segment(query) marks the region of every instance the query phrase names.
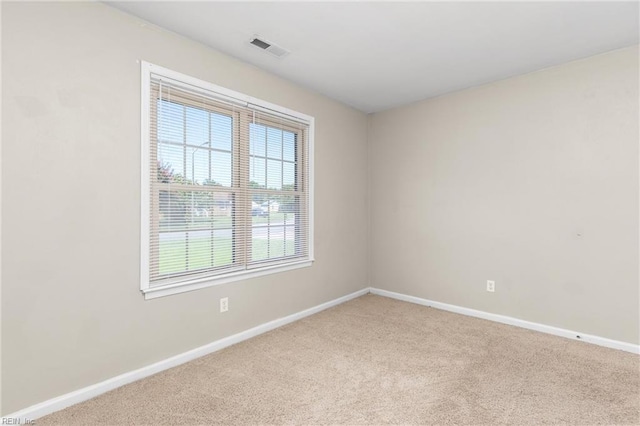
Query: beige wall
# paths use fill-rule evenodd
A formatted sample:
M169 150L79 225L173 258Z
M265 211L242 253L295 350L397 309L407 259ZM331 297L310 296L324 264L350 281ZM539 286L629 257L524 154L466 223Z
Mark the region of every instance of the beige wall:
M638 278L639 195L638 48L624 49L370 116L371 184L371 286L633 343L639 343L639 282ZM485 292L487 278L496 280L496 293Z
M99 3L16 4L4 2L2 17L2 174L3 278L2 297L2 411L3 415L160 360L238 332L364 288L367 284L366 115L174 34L155 28ZM315 168L315 251L316 261L313 267L144 302L139 287L140 75L139 58L316 117ZM218 314L219 297L229 296L230 312Z

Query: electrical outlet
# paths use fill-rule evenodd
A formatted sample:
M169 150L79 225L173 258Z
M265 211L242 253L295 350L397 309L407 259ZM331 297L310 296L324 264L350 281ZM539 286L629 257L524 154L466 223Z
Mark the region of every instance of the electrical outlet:
M491 280L487 280L487 288L486 288L488 292L495 292L495 281Z
M226 297L220 299L220 312L227 312L229 308L228 303L228 297Z

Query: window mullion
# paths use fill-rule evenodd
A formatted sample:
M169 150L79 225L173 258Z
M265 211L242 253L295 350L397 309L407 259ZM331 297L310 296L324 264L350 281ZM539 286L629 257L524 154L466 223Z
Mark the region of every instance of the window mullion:
M182 109L183 113L182 116L183 138L183 158L185 177L186 179L187 171L187 146L186 142L187 138L186 131L187 127L186 116L186 107L182 105ZM185 260L186 270L188 271L190 267L189 251L189 247L190 235L189 231L185 231ZM191 223L193 220L193 199L194 195L191 191L191 209L189 218ZM193 154L192 156L192 161L191 168L192 166L192 171L191 175L193 176L195 171L193 161ZM193 178L191 184L194 185Z
M305 141L302 132L295 132L295 154L296 158L295 179L296 192L300 192L303 194L296 196L296 202L298 214L296 221L295 231L296 235L296 245L295 249L296 255L302 254L301 250L306 244L305 238L306 238L301 218L307 218L306 203L304 195L307 190L304 182L306 166L305 162L306 158L305 151L306 153Z
M239 244L236 252L239 256L238 263L246 267L249 261L251 254L251 197L248 189L249 185L249 127L250 121L246 112L237 112L237 128L235 133L236 139L234 142L234 165L236 169L237 182L236 183L238 192L236 197L238 217L237 218L238 228L235 232L236 238L235 244Z
M149 275L152 280L160 275L159 260L159 243L160 199L160 191L158 183L158 165L157 144L151 142L150 151L150 167L151 173L149 185L151 207L150 208L151 217L150 218L150 256ZM151 135L157 135L157 124L156 120L150 120L152 128ZM158 111L155 105L151 107L154 112ZM152 97L152 100L156 99Z
M212 181L213 158L211 149L213 145L212 144L212 129L211 122L212 116L211 112L207 109L207 128L208 152L208 179L209 185ZM210 236L210 256L211 268L215 267L215 225L213 220L210 226L211 227ZM212 198L212 202L215 207L216 200L215 202L216 193L214 190L211 194Z

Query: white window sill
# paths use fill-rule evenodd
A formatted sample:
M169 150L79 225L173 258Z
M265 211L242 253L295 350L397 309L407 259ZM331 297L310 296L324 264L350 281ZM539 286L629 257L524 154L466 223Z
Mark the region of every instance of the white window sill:
M193 281L167 285L147 288L142 290L145 298L147 300L190 291L222 284L278 273L301 268L310 267L313 263L313 259L307 259L301 261L278 265L269 266L253 270L245 270L231 273L216 277L210 277Z

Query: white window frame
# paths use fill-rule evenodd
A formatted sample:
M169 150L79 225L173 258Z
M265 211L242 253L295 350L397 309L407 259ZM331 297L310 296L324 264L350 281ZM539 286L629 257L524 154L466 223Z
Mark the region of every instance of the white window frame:
M314 147L314 117L295 111L192 77L141 60L141 223L140 289L146 300L213 286L312 266L314 259ZM152 73L203 89L224 101L228 101L268 112L268 113L303 122L309 126L307 146L308 212L308 257L302 260L298 259L284 263L194 279L182 282L159 286L151 286L149 269L150 257L150 214L151 144L150 135L151 113L150 99L151 77Z

